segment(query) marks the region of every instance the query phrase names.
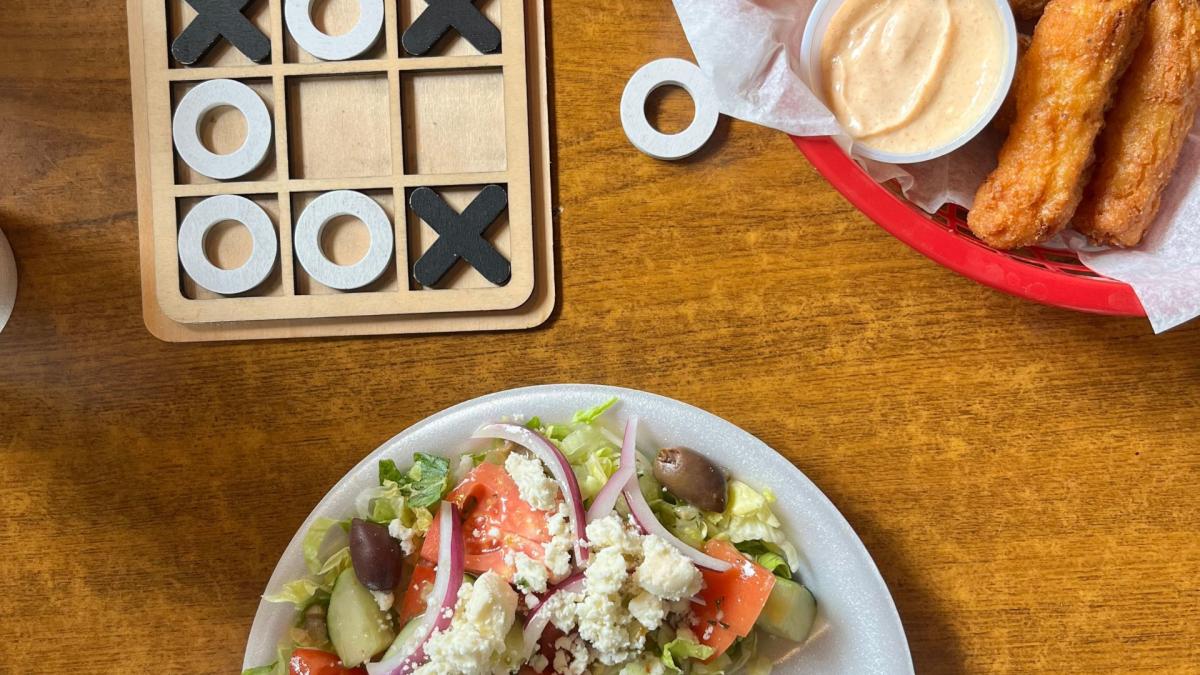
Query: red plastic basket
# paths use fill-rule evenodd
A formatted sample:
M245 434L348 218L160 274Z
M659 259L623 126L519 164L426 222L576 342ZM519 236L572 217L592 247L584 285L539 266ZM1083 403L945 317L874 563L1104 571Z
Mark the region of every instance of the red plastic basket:
M935 262L973 280L1012 295L1046 304L1078 311L1115 316L1146 316L1131 286L1096 274L1084 267L1072 252L1034 247L1008 252L993 249L972 235L966 225L967 210L950 204L932 216L908 202L901 196L876 182L828 137L805 138L793 137L794 142L819 172L858 209L891 234Z

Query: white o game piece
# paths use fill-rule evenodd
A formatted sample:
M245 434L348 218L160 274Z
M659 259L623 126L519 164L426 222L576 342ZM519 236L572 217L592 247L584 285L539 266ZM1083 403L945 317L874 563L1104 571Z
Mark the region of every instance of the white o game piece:
M178 248L180 261L188 275L195 283L215 293L226 295L233 295L250 291L267 279L273 269L278 253L278 243L275 229L269 217L262 208L247 198L233 195L218 195L204 200L190 210L181 225L178 237ZM205 239L213 227L222 221L236 221L245 226L252 239L252 251L246 262L236 269L225 270L213 264L205 253Z
M172 130L175 146L183 160L194 170L212 179L225 180L241 177L258 167L264 160L270 147L273 131L270 115L262 99L248 86L235 80L219 79L204 82L191 89L183 98L175 111ZM221 106L230 106L240 111L246 122L246 137L241 147L230 154L217 154L205 147L199 136L199 125L207 113Z
M678 160L689 156L701 149L714 133L720 114L720 104L710 81L695 64L677 58L665 58L648 63L636 72L626 86L621 103L621 116L624 129L632 144L646 154L661 160ZM665 85L675 85L686 90L695 102L695 116L692 122L684 131L674 134L665 134L652 127L645 113L645 103L652 92Z
M380 205L368 196L355 191L339 190L320 195L304 209L296 225L293 244L296 256L307 273L323 285L338 290L352 290L360 288L378 279L386 269L394 250L394 237L389 217ZM370 236L370 246L362 259L352 265L340 265L330 260L321 249L322 232L329 222L340 216L351 216L364 223Z
M332 36L320 31L313 22L311 11L314 0L285 0L285 18L289 32L298 45L310 54L325 61L340 61L356 58L369 49L377 40L383 27L384 17L383 0L359 0L359 18L353 29L342 35Z

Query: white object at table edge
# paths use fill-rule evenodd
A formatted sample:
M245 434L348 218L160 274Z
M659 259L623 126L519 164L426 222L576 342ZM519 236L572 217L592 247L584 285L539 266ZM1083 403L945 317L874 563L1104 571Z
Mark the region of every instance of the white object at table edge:
M4 329L14 310L17 290L18 286L17 271L14 254L4 234L0 230L0 332Z

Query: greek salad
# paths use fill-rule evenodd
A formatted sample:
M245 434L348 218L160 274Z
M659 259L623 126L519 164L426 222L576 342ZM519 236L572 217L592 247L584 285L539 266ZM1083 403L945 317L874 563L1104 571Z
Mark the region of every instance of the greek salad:
M317 519L306 534L303 549L308 575L290 582L266 600L294 604L297 618L274 663L245 671L242 675L488 675L541 673L619 675L769 673L773 664L758 652L762 640L806 641L814 622L817 601L797 576L799 554L772 511L773 492L745 484L692 448L662 448L651 458L635 447L639 420L631 417L620 437L602 421L615 398L559 424L509 419L476 430L476 446L453 460L419 453L405 470L389 459L379 462L378 484L358 495L353 516L345 520Z

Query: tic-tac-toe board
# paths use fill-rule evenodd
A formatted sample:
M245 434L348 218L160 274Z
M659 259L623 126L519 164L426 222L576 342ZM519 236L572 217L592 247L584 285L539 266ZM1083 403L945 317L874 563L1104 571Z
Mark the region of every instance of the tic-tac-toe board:
M540 325L554 306L554 290L543 8L539 0L129 0L130 37L137 159L144 315L152 333L169 341L191 341L334 335L515 329Z

